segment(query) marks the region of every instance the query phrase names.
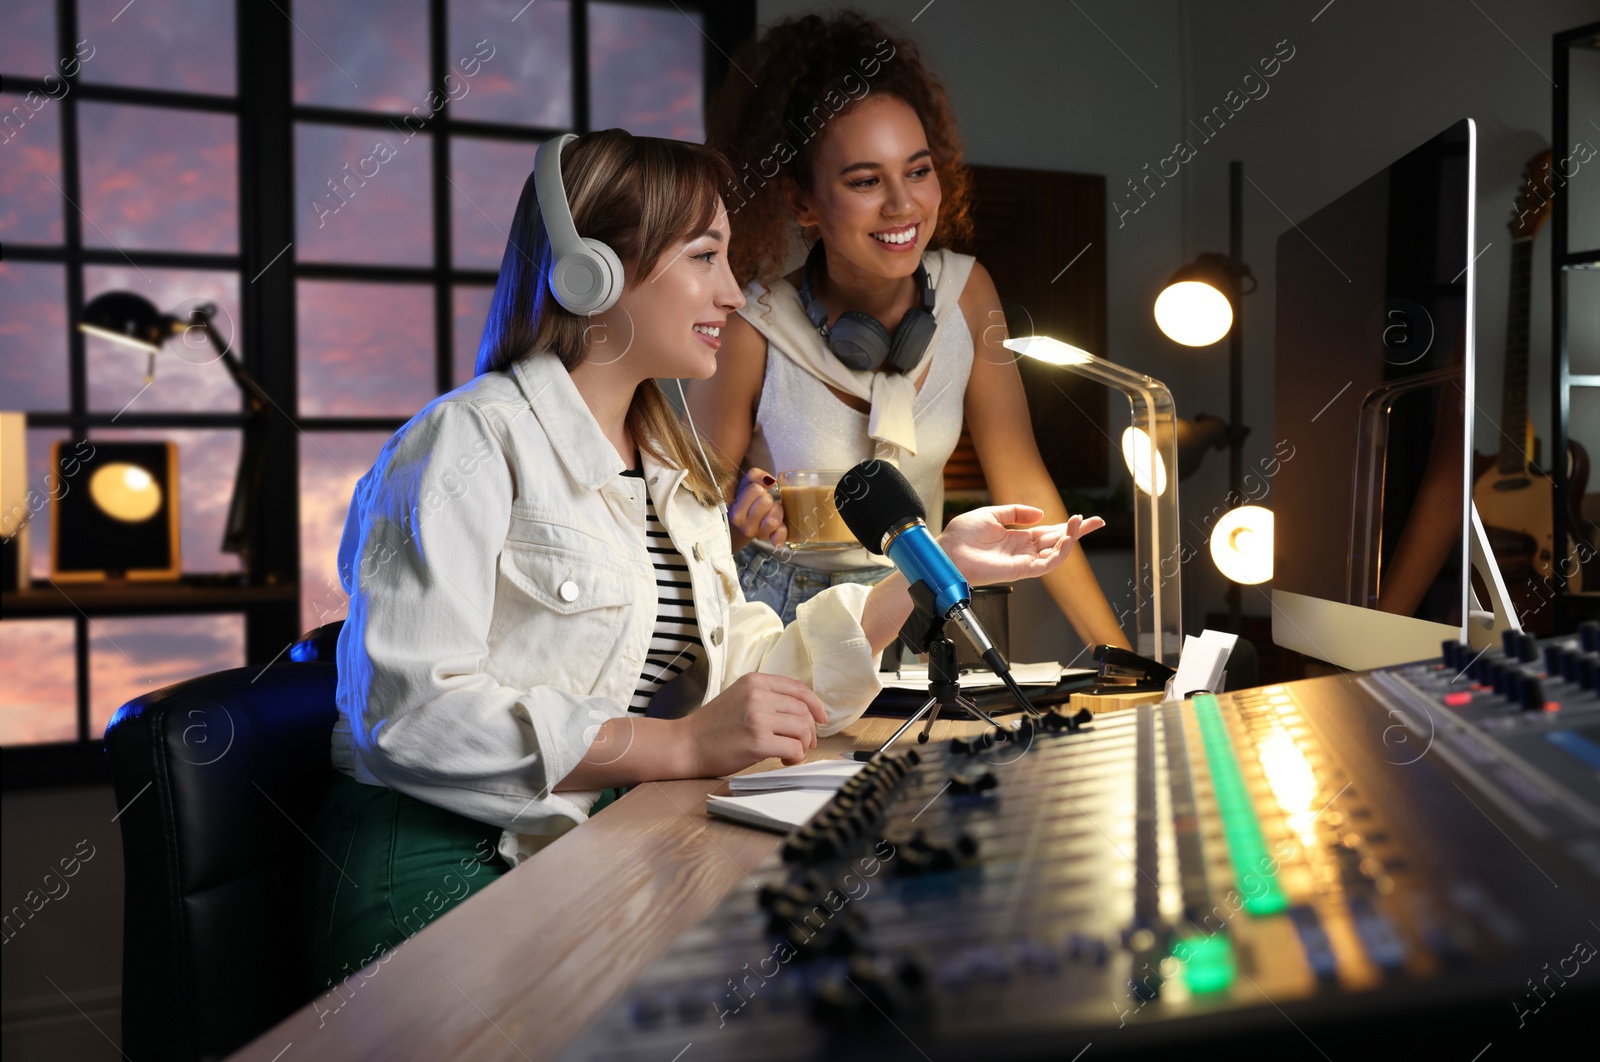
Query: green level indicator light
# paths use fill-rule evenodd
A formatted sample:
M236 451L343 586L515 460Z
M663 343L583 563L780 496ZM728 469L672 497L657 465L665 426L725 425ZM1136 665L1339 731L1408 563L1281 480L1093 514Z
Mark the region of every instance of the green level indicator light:
M1287 909L1287 900L1276 877L1263 871L1273 865L1230 738L1214 695L1197 695L1192 701L1198 721L1231 862L1246 911L1255 916L1275 914Z
M1185 985L1191 993L1198 995L1226 990L1235 981L1236 969L1230 942L1226 936L1214 935L1209 937L1181 939L1174 944L1171 954L1183 964L1182 976Z

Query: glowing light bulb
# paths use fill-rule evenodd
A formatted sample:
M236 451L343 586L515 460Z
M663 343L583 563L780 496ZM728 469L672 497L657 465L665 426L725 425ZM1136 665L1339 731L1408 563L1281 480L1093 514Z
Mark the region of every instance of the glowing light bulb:
M1121 448L1125 462L1139 490L1147 494L1159 495L1164 494L1167 484L1167 472L1164 460L1159 452L1155 452L1149 436L1143 429L1130 426L1121 435ZM1154 475L1151 474L1152 458L1154 465Z
M1161 331L1176 342L1189 346L1205 346L1215 343L1228 334L1233 322L1233 312L1227 297L1212 285L1199 281L1182 281L1170 285L1160 293L1154 304L1154 316Z
M160 511L164 493L146 469L124 462L115 462L97 469L90 478L89 489L91 498L100 509L113 518L126 523L139 523L149 519Z
M1214 527L1210 541L1212 558L1220 572L1234 583L1257 584L1270 580L1273 574L1274 517L1270 509L1247 504L1234 509L1223 515Z
M1093 360L1092 355L1082 349L1049 337L1041 336L1009 338L1002 343L1005 347L1015 352L1049 364L1059 365L1086 364Z

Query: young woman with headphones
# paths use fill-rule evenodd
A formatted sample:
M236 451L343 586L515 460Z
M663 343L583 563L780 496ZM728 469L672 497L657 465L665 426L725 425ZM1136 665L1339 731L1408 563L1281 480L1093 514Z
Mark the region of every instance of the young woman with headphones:
M879 689L874 660L910 612L910 597L899 577L817 596L790 625L740 593L722 501L733 482L668 404L656 380L709 377L718 367L719 332L744 301L726 261L730 221L718 192L733 176L722 158L705 147L608 130L546 142L517 204L472 382L433 401L389 441L354 493L338 557L351 604L338 644L338 721L331 751L339 776L311 832L321 857L308 859L306 893L312 983L320 989L374 961L449 908L596 810L604 790L655 779L728 775L770 756L798 763L817 740L856 719ZM971 581L1035 577L1056 568L1095 520L1009 531L1006 523L1036 524L1042 514L1025 506L999 506L953 520L940 541Z
M1066 520L1066 509L1040 457L1019 372L1009 351L998 293L982 264L946 246L970 234L970 189L953 116L943 89L910 43L857 13L791 19L769 28L734 57L748 77L729 77L711 105L708 142L729 157L738 178L728 200L738 227L730 258L749 301L729 323L717 376L691 384L687 404L709 438L748 470L731 510L744 592L789 618L801 603L832 585L874 582L894 570L863 549L805 552L785 549L784 512L770 470L844 469L873 456L892 460L921 494L933 525L942 515L943 471L966 421L994 501L1034 505L1055 521ZM1129 645L1086 561L1079 552L1043 582L1080 637L1088 644ZM812 242L802 267L783 275L799 237Z

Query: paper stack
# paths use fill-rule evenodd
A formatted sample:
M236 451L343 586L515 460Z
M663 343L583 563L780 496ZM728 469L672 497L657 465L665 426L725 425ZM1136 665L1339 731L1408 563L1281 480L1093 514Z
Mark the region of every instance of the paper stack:
M1051 661L1039 663L1011 663L1010 668L1012 676L1019 685L1049 687L1057 685L1064 675L1069 676L1094 673L1092 669L1063 669L1059 663ZM928 687L928 668L926 664L911 664L902 667L891 675L883 674L879 676L885 689L926 691ZM961 690L983 689L990 687L1003 687L1002 680L988 670L974 669L961 674L958 679Z
M1177 670L1168 688L1168 696L1172 699L1185 699L1190 692L1201 690L1217 692L1222 690L1226 665L1237 639L1237 635L1206 629L1198 638L1186 635Z
M733 796L708 795L707 810L711 815L759 828L786 833L810 820L823 808L845 782L866 765L858 761L839 759L815 761L772 771L734 776L728 780Z

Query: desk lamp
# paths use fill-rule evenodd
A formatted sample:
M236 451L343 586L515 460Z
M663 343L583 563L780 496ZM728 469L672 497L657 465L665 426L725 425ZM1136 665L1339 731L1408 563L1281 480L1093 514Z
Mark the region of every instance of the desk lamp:
M78 326L81 331L148 354L145 383L153 382L157 355L167 341L194 328L200 329L215 350L244 399L244 422L239 463L221 549L239 555L247 581L251 576L253 519L262 476L264 455L259 434L271 402L213 326L217 306L206 302L189 312L188 320L161 312L148 300L131 292L113 291L98 296L86 306Z
M1176 471L1180 469L1177 425L1171 393L1162 382L1049 337L1033 336L1005 340L1004 345L1013 352L1050 364L1098 382L1127 397L1132 423L1121 435L1121 450L1136 487L1134 500L1136 580L1129 580L1134 587L1136 611L1136 652L1175 667L1182 644L1179 535Z

